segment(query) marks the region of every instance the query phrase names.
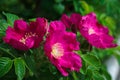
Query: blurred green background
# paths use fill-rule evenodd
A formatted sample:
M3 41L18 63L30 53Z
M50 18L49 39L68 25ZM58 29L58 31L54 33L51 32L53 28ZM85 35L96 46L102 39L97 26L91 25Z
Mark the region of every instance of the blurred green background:
M72 13L77 12L75 13L80 13L81 15L85 15L91 12L95 12L100 23L108 27L110 31L110 34L114 36L117 43L119 37L120 31L120 0L0 0L0 19L5 19L5 17L3 14L3 12L7 13L11 13L16 15L28 21L37 17L44 17L48 19L48 21L57 20L59 20L62 14L64 13L68 15L69 15ZM39 75L39 77L37 76L38 79L35 80L39 80L40 75L41 77L41 80L46 80L51 79L56 80L56 78L61 78L58 80L72 80L71 76L70 74L69 78L62 79L64 78L60 76L60 74L57 75L59 76L55 76L55 75L57 71L49 62L46 62L46 58L43 57L43 54L40 59L42 59L37 63L40 63L40 61L43 61L44 64L41 63L42 65L36 67L41 67L39 68L44 70L38 70L39 72L37 73L35 73ZM117 54L120 53L120 48L118 47L113 49L108 49L104 50L93 48L93 51L92 49L91 54L95 55L100 58L100 61L103 62L107 59L113 55L116 57L120 65L120 55ZM33 80L35 79L35 75L34 77L28 77L28 75L25 76L27 76L26 80ZM16 79L16 77L14 73L12 75L8 73L9 76L6 77L9 79L9 77L13 76L13 79ZM80 77L82 75L80 74L76 74ZM2 80L6 79L3 76ZM11 72L13 71L15 70L11 70ZM42 74L39 73L41 71ZM39 55L42 53L38 52L41 53L37 55ZM81 44L82 46L82 41ZM46 73L47 71L47 75ZM81 50L82 52L82 49Z
M104 14L114 17L118 22L118 17L120 17L120 8L119 10L120 1L118 0L0 0L0 11L3 11L13 13L25 18L29 18L41 16L45 17L51 20L52 19L58 19L61 15L63 13L68 13L68 14L72 12L76 12L80 13L84 12L87 13L92 11L96 11L100 13L106 13ZM83 10L80 10L81 9Z
M65 13L69 15L70 14L74 12L80 13L80 14L84 15L88 13L93 11L96 12L101 23L105 25L110 27L113 30L115 30L116 27L118 31L116 32L119 32L118 26L120 26L120 18L119 20L120 14L120 10L119 6L120 4L120 0L0 0L0 19L2 16L2 11L12 13L17 15L22 18L27 19L38 17L44 17L48 19L49 21L53 20L58 19L61 17L61 14Z

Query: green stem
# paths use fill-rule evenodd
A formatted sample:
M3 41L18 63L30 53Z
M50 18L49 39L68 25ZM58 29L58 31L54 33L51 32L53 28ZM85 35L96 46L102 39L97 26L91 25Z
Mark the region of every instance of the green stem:
M24 63L26 67L29 71L29 72L32 77L34 73L32 71L25 62Z
M73 75L74 80L78 80L77 76L76 76L75 72L72 72L72 77Z
M69 79L67 75L67 80Z
M14 55L7 50L5 50L5 49L0 47L0 49L13 57L16 58Z
M33 53L33 52L30 48L29 50L32 55Z

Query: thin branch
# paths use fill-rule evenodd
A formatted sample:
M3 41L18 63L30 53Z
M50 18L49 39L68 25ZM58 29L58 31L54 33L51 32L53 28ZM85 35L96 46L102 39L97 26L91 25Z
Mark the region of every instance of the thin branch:
M5 50L5 49L0 47L0 51L1 50L5 52L11 56L15 58L16 58L14 55L7 50Z

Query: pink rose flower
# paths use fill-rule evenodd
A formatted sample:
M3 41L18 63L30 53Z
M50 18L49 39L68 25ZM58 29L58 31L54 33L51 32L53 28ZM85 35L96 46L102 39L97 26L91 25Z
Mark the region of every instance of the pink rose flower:
M76 13L72 13L70 17L69 17L65 14L62 15L61 20L65 25L67 28L71 28L73 26L77 28L78 28L80 22L82 17L80 14Z
M79 42L77 42L76 37L76 35L75 34L71 32L67 32L65 31L65 27L63 23L59 21L54 21L50 23L50 25L47 38L46 39L45 45L44 46L44 50L46 55L52 64L61 72L63 76L68 76L67 68L68 69L70 69L72 71L79 71L82 65L81 59L79 55L75 53L75 50L79 50Z
M9 26L6 31L6 36L3 38L4 42L9 44L15 48L21 50L27 50L31 48L35 48L39 47L40 44L43 39L44 34L45 36L47 24L47 20L43 18L37 18L35 22L30 22L29 26L25 21L21 20L17 20L14 22L14 26L13 28Z
M89 14L88 14L82 17L81 21L80 22L79 27L78 27L81 34L86 40L87 38L87 40L92 46L96 46L95 47L104 49L105 48L110 48L115 47L118 45L113 43L114 38L110 35L109 36L109 31L107 27L103 26L100 24L98 22L96 18L96 17L95 13L91 13Z
M65 14L62 15L61 20L67 28L68 28L72 30L72 32L76 33L79 26L79 24L81 20L82 16L80 14L76 13L72 13L70 17L69 17Z

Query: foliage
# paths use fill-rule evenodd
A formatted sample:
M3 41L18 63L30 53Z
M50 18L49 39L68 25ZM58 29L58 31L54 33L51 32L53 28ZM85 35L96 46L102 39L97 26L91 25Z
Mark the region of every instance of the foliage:
M0 80L25 80L75 80L112 80L111 77L108 72L104 63L106 59L110 57L111 56L115 56L119 63L120 65L120 55L118 54L120 50L120 47L109 49L100 50L102 49L96 49L95 47L91 47L84 39L82 40L80 39L81 35L78 33L77 35L78 39L83 46L81 48L77 53L81 56L82 60L82 67L79 72L70 72L69 76L65 77L63 77L60 73L49 61L45 56L44 54L43 47L41 47L34 49L30 49L27 51L20 51L15 49L9 45L3 42L3 36L5 36L5 32L8 26L13 26L14 21L18 19L24 18L25 19L29 22L29 21L33 21L37 16L44 17L51 21L52 20L59 19L63 13L65 13L69 15L74 12L81 13L79 14L85 15L93 11L96 12L99 22L106 26L110 28L110 34L116 37L118 36L116 30L117 29L116 25L120 25L118 22L119 22L118 17L119 17L120 9L118 8L119 4L119 0L114 0L111 2L109 2L113 0L100 0L101 1L95 0L91 1L93 2L92 4L90 0L39 0L35 0L37 1L31 0L9 0L11 1L5 0L1 0L0 3L0 11L3 11L0 16L1 17L0 22ZM7 6L3 8L3 4ZM100 4L98 6L97 2L98 3ZM10 12L11 13L6 13L6 12ZM113 5L115 8L113 9ZM13 13L15 14L10 14Z

